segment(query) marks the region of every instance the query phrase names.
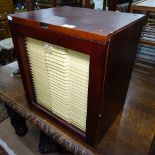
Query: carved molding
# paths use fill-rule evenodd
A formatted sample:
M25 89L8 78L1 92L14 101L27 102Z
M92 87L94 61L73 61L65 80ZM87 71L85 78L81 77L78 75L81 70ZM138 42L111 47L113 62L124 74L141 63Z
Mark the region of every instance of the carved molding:
M53 140L54 140L61 145L67 150L75 154L76 155L91 155L95 154L91 151L90 151L83 147L78 144L77 144L72 140L68 138L63 135L58 131L56 129L52 128L47 124L40 118L30 111L28 110L24 107L23 106L16 103L12 100L8 98L8 97L1 93L0 94L0 102L2 102L7 105L18 113L33 124L39 128L45 133L53 138Z

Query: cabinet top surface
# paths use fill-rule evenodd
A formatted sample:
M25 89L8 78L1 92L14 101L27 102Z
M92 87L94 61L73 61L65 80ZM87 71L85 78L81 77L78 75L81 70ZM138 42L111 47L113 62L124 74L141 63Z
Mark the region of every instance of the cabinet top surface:
M56 31L69 34L71 35L75 35L79 37L96 40L98 41L105 42L109 36L123 29L129 25L130 24L139 20L143 17L145 17L143 15L135 14L124 13L108 11L99 11L90 9L82 8L68 7L64 6L66 7L62 7L46 9L15 14L11 15L12 17L12 22L23 24L27 24L34 27L42 26L41 23L45 26L46 23L47 28Z

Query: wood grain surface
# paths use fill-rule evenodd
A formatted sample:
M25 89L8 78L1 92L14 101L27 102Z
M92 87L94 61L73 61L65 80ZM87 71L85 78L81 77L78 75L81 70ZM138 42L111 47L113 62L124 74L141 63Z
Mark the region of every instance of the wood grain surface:
M90 9L82 8L76 8L70 7L64 6L66 7L62 7L46 9L38 10L34 12L28 12L11 15L14 22L22 24L27 24L33 27L39 28L43 25L47 28L60 33L61 32L65 34L68 34L87 39L89 39L97 41L104 42L107 40L107 36L113 35L113 34L117 32L121 29L125 29L126 27L127 26L133 22L135 22L140 19L144 15L137 14L133 14L114 12L98 11ZM62 25L69 25L76 26L73 28L68 28Z

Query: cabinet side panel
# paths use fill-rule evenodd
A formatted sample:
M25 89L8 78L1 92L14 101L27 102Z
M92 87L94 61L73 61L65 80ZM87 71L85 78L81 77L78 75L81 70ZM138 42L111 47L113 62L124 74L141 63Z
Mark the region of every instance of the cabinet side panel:
M125 29L112 36L109 43L109 53L105 80L104 87L103 95L101 101L101 106L100 110L101 116L98 123L98 129L99 133L98 136L98 140L103 136L112 123L115 118L116 118L118 113L120 112L124 105L127 92L131 76L134 63L136 55L138 45L140 38L140 36L144 22L144 19L142 19L133 24L129 26Z

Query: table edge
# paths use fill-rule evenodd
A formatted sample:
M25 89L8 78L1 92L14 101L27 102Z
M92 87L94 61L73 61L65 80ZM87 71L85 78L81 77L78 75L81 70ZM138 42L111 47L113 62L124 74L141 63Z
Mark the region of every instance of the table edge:
M34 124L35 126L39 127L42 131L48 135L54 140L61 145L67 150L75 154L76 155L94 155L94 154L91 150L87 150L87 149L81 146L75 142L74 141L74 140L69 138L64 135L63 135L58 131L56 129L52 128L47 124L43 122L43 120L35 115L34 113L30 112L27 111L26 108L20 105L19 105L14 101L1 92L0 93L0 102L4 103L5 104L14 110L27 120Z

